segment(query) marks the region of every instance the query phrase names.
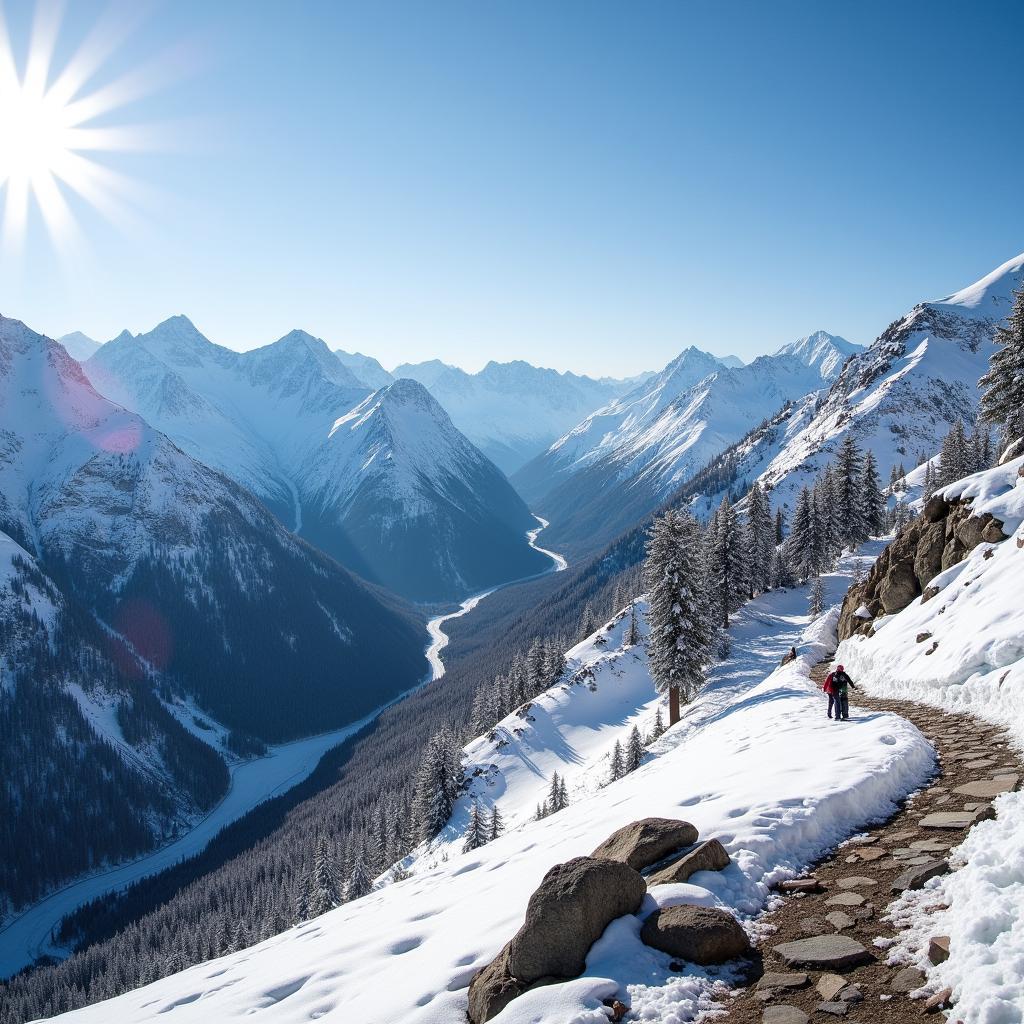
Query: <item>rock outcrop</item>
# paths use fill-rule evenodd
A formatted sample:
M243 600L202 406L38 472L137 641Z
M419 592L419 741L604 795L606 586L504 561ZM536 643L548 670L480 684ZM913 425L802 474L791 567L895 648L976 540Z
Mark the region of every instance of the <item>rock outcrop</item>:
M704 870L719 871L730 865L730 857L718 839L713 838L700 844L695 848L647 877L647 886L685 882L696 872Z
M850 588L842 605L838 628L840 640L860 632L870 635L874 618L902 611L919 595L928 601L940 591L930 583L939 573L960 562L980 543L996 543L1006 539L1002 523L988 513L978 516L972 514L970 501L956 500L948 501L939 493L926 502L921 514L904 528L880 555L866 580Z
M653 817L635 821L615 831L592 852L591 857L621 862L638 871L655 864L671 854L695 843L698 838L698 830L691 823L674 819Z
M611 921L638 910L647 888L639 873L625 863L606 859L578 857L550 869L528 902L525 923L493 961L474 976L469 989L469 1016L473 1024L481 1024L495 1016L514 998L539 983L570 979L582 973L589 950Z

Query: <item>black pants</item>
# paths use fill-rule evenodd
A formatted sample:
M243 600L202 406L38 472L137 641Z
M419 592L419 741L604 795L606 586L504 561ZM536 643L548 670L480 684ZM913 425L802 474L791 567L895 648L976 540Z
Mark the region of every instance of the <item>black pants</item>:
M845 720L849 719L849 702L848 693L844 691L834 696L836 712L836 717Z
M836 705L836 698L833 693L828 693L828 717L832 718L833 710ZM838 717L838 710L837 715Z

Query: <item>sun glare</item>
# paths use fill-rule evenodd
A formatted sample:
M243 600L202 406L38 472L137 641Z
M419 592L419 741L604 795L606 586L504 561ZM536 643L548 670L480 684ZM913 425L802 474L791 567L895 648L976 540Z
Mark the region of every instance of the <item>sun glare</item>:
M85 153L100 151L113 152L140 148L137 130L95 123L150 90L145 68L89 89L90 83L99 78L108 59L137 22L128 8L112 8L95 25L58 73L54 73L52 56L59 31L62 6L49 0L38 0L21 75L0 5L0 192L4 193L0 210L0 232L5 250L18 249L23 241L31 207L35 204L55 245L60 247L75 234L76 223L70 200L94 207L111 220L128 223L132 215L127 201L134 193L129 179Z

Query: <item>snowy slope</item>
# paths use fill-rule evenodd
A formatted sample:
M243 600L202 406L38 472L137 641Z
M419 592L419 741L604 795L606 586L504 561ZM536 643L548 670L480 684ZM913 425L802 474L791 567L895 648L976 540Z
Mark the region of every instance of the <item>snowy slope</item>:
M334 422L324 443L297 467L306 506L305 534L326 550L333 553L365 576L415 600L435 600L460 596L545 570L549 559L531 547L525 534L536 526L533 516L500 471L456 429L442 407L419 382L402 378L376 392Z
M1012 293L1024 277L1024 253L997 268L976 283L941 300L919 304L887 328L870 347L849 361L830 389L824 402L803 402L777 427L751 437L734 455L736 477L750 481L758 477L770 489L773 506L792 509L797 492L831 460L846 434L851 432L862 449L870 448L875 453L883 483L894 464L912 469L920 453L934 454L956 417L970 424L976 415L979 397L977 382L988 366L995 327L1010 311Z
M1009 540L977 546L965 560L932 580L940 594L923 604L919 597L899 614L875 621L875 636L845 640L837 654L869 693L906 699L977 715L1007 728L1019 747L1024 748L1024 608L1021 583L1024 555L1024 459L1019 459L967 478L943 491L948 498L969 497L974 515L989 513L1001 521ZM997 819L974 827L961 854L968 866L930 884L925 892L908 896L901 902L908 917L916 907L946 904L950 908L929 914L894 953L926 966L936 987L953 986L956 1017L967 1021L1018 1022L1024 1019L1024 791L997 798ZM924 948L933 934L950 935L950 960L933 968L925 963ZM939 641L934 655L926 655L931 644L916 642L923 632ZM976 289L958 295L976 298Z
M340 362L349 369L359 382L369 388L375 390L386 386L395 379L375 358L359 353L349 353L341 349L337 349L333 352Z
M504 363L491 361L475 375L433 360L423 364L405 364L395 369L394 376L413 378L423 383L446 410L457 427L506 473L512 473L534 456L541 452L574 423L628 388L624 382L605 379L598 381L585 376L536 367L521 360Z
M551 536L558 542L595 549L652 510L704 464L786 403L822 389L835 377L848 354L859 349L843 339L819 332L740 368L724 368L716 358L693 347L686 350L654 378L590 416L514 476L516 486L553 525Z
M472 763L498 761L487 788L517 825L501 838L470 854L458 853L455 835L443 839L414 865L414 875L245 951L199 966L126 995L58 1018L68 1024L119 1024L161 1020L168 1010L181 1022L242 1020L259 1011L277 1024L315 1019L349 1020L355 1007L364 1024L451 1024L463 1020L468 982L520 925L529 895L550 865L590 851L614 829L641 816L660 815L690 818L706 836L719 836L734 860L725 872L697 874L687 885L656 887L641 912L675 901L730 906L746 921L765 904L771 882L791 875L869 818L887 815L901 796L921 783L932 768L932 751L910 723L891 715L867 715L838 730L825 722L820 696L806 676L811 664L825 650L831 617L810 629L799 661L776 669L778 655L807 630L806 593L794 591L759 598L738 616L733 658L716 669L706 693L688 708L684 721L653 746L640 770L605 788L593 790L609 745L633 720L650 721L653 693L641 659L621 650L622 623L608 630L604 648L591 639L571 651L571 674L590 667L594 683L559 685L543 697L534 722L506 719L501 728L523 730L505 747L491 751L483 737L466 748ZM639 943L639 918L625 917L612 924L592 950L583 977L525 994L495 1019L501 1024L607 1024L600 999L618 994L645 1020L689 1020L730 977L729 970L670 972L669 959ZM524 820L545 785L544 774L555 767L568 776L573 799L568 808L537 823ZM827 581L832 600L842 595L852 569L849 564Z
M271 345L241 353L211 343L184 317L178 316L164 322L148 334L109 342L85 367L98 390L142 415L195 457L220 470L258 496L288 526L370 580L418 600L450 599L540 569L524 535L534 521L500 473L455 429L437 402L422 407L430 413L401 428L400 408L413 392L392 382L373 396L349 366L321 340L296 330Z
M71 356L81 363L97 352L103 343L98 342L79 331L74 331L57 339L65 348Z

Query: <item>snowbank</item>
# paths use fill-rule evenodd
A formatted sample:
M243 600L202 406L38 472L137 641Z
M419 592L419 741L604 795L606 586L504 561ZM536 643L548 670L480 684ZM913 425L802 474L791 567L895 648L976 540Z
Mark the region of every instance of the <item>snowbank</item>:
M917 600L898 615L885 618L872 638L854 637L841 644L838 654L859 684L873 695L910 699L955 712L970 713L1007 728L1016 743L1024 749L1024 603L1022 599L1024 497L1023 458L969 477L943 491L947 498L970 498L975 514L990 513L1001 521L1010 540L976 547L964 562L946 571L933 581L942 591L928 603ZM910 932L892 952L892 960L909 959L928 967L933 988L953 987L957 1017L978 1024L1021 1024L1024 1020L1024 793L1007 794L996 801L998 819L978 825L953 857L966 867L934 882L923 892L899 900L893 911L910 924ZM924 962L927 938L936 934L950 935L950 960L934 968ZM944 904L950 908L922 918L919 911ZM933 654L926 654L936 640L938 645Z
M894 715L855 712L850 724L828 722L823 700L806 673L830 645L835 612L808 627L805 591L795 590L760 597L736 617L732 658L716 667L708 687L679 724L656 742L640 769L589 794L582 785L568 808L538 822L527 821L478 851L462 855L451 842L433 869L422 864L414 875L260 944L58 1019L79 1024L122 1024L156 1020L172 1008L176 1022L236 1021L262 1009L275 1024L356 1018L367 1024L453 1024L464 1019L468 982L521 925L527 900L550 866L590 850L622 824L651 814L687 818L727 847L734 863L721 873L700 873L684 885L657 887L647 898L647 908L673 901L728 906L747 922L766 905L773 882L793 874L869 820L885 818L907 792L918 787L933 769L933 751L913 725ZM601 999L618 993L643 1020L689 1021L730 978L728 969L669 972L670 958L641 945L638 916L615 921L592 949L584 977L514 1001L496 1020L500 1024L605 1024ZM595 693L585 685L551 693L552 707L534 735L561 752L563 769L573 778L598 769L612 733L599 729L593 746L581 739L598 703L608 711L602 719L619 730L645 712L654 694L633 679L632 653L617 660L630 666L630 701L617 702L608 647L621 640L620 631L599 654L592 640L570 653L576 665L591 655L608 665ZM504 797L526 807L534 803L545 785L529 762L549 747L530 748L523 737L517 754L502 766ZM829 600L837 600L849 583L853 559L826 580ZM791 643L801 647L798 661L776 667ZM559 735L571 741L558 749Z

